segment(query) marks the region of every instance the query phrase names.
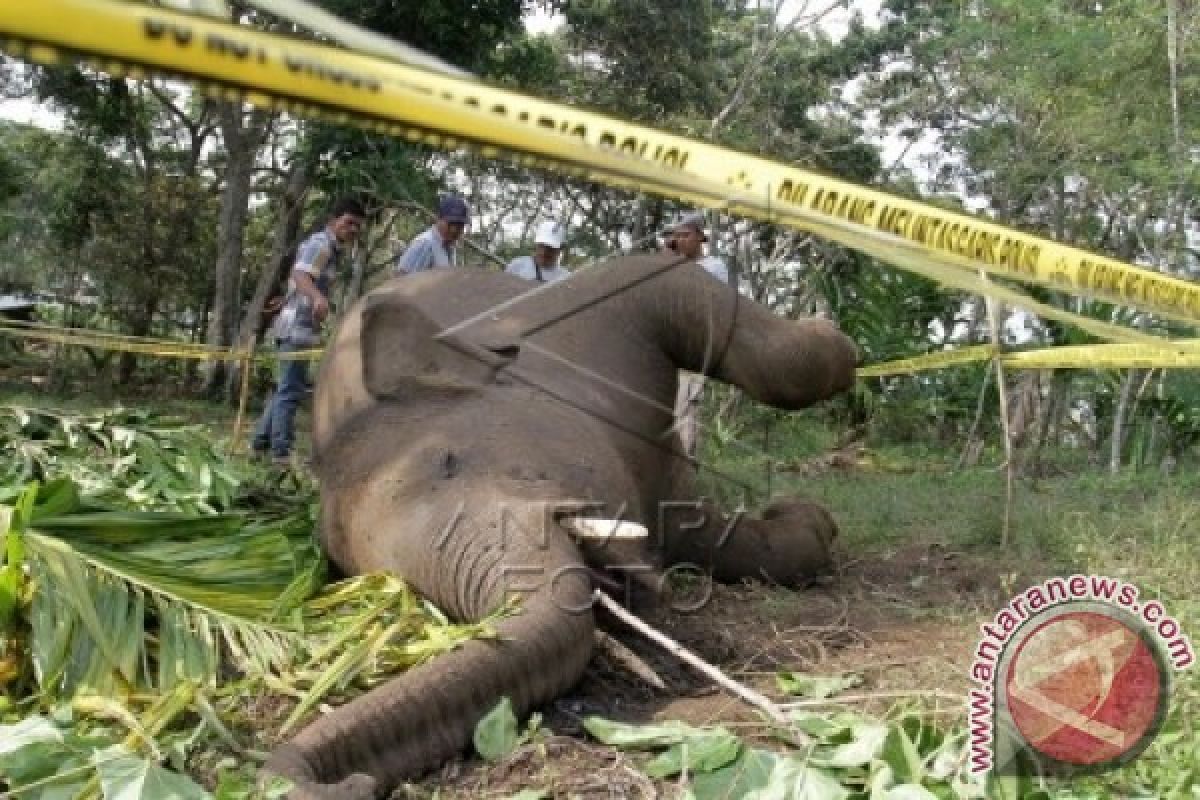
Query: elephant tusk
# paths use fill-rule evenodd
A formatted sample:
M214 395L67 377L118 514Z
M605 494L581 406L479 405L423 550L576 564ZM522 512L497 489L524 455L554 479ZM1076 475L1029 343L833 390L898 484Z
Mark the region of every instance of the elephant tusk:
M572 516L560 518L561 525L575 538L585 540L610 540L617 539L624 540L645 539L649 537L648 529L642 524L622 520Z

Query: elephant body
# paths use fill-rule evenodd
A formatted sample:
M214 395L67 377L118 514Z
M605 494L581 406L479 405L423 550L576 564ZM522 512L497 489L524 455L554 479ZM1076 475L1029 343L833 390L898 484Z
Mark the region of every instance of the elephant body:
M694 561L723 581L758 576L792 585L824 567L835 526L823 509L801 501L776 502L758 519L728 520L709 507L682 504L695 499L691 467L671 430L678 369L686 369L740 386L757 400L785 409L801 409L851 386L857 352L850 341L827 322L781 320L675 255L620 258L532 291L529 283L507 275L462 269L434 271L395 279L362 298L345 316L327 350L314 396L314 466L321 484L323 546L334 563L348 575L388 569L457 620L476 621L498 608L512 592L521 596L521 612L497 624L498 639L476 640L412 670L320 719L273 755L266 769L297 782L294 797L366 797L434 767L466 747L475 723L505 695L521 714L569 689L580 678L591 655L594 621L590 606L595 571L651 589L661 568L680 561ZM565 517L621 518L647 526L649 541L575 542Z

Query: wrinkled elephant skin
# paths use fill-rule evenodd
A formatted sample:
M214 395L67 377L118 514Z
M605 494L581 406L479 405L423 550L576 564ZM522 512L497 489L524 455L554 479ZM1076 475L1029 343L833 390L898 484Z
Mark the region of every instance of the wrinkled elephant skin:
M695 562L724 582L757 577L795 585L825 568L836 525L824 510L799 500L776 501L759 518L727 519L710 508L681 508L677 501L693 499L692 466L681 456L671 414L680 368L733 384L761 403L798 410L851 387L857 350L827 321L784 321L675 256L637 256L615 260L538 289L512 276L464 269L436 271L395 279L362 298L344 317L322 363L314 404L314 465L321 483L322 541L331 559L347 574L391 570L457 620L478 621L516 592L523 610L497 624L499 638L471 642L399 677L319 719L273 755L266 769L296 782L292 797L364 798L437 766L466 747L476 722L505 695L522 714L566 691L580 678L591 655L594 622L591 610L592 568L649 582L669 563ZM652 533L647 540L577 544L562 526L564 514L642 522Z

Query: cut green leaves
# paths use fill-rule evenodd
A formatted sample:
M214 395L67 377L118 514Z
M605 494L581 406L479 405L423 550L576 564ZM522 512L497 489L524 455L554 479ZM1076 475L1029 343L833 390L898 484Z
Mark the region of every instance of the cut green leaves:
M777 682L781 690L789 694L806 699L821 700L837 695L847 689L861 685L862 677L854 672L830 676L810 675L802 673L785 671L777 674Z

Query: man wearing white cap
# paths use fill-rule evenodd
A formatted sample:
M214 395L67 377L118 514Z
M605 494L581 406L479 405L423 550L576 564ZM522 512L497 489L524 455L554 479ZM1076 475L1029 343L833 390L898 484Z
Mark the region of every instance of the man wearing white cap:
M704 255L704 246L708 239L705 230L705 219L703 213L693 212L682 216L667 232L666 245L668 249L695 262L722 283L729 283L728 269L723 260L718 257ZM684 453L690 457L695 455L698 430L697 418L705 387L705 375L680 370L679 374L674 427L679 433Z
M535 239L534 255L515 258L506 268L506 272L531 281L544 282L553 282L566 278L570 273L558 264L564 241L564 231L562 226L552 221L548 221L539 226Z

